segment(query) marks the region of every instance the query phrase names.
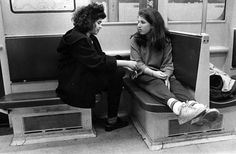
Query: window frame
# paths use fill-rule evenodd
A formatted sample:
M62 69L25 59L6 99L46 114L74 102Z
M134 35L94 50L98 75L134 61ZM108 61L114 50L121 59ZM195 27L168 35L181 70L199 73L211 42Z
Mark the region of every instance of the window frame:
M166 11L167 15L167 23L170 24L189 24L194 23L192 24L196 23L197 24L203 22L200 20L180 20L172 21L168 20L168 10ZM207 19L206 22L209 23L225 23L226 21L226 10L227 0L225 0L224 9L224 19L220 20L222 19ZM168 7L169 0L167 1L167 5L166 6ZM207 12L209 11L208 9Z
M23 14L32 13L58 13L62 12L60 13L70 12L74 12L76 8L76 0L71 0L73 3L73 9L63 10L46 10L32 11L18 11L14 10L13 5L13 4L12 0L8 0L10 1L10 8L11 12L18 14L22 14L25 13Z

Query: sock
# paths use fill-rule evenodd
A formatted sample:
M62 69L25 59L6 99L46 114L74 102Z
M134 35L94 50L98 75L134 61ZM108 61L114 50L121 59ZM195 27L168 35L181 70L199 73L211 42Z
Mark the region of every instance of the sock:
M117 119L117 117L111 117L113 118L108 118L107 122L110 124L112 124L116 123Z
M176 115L179 115L180 113L180 111L182 107L183 103L173 98L170 98L167 103L168 105Z
M167 105L172 109L174 104L175 104L177 100L175 98L171 98L167 101Z

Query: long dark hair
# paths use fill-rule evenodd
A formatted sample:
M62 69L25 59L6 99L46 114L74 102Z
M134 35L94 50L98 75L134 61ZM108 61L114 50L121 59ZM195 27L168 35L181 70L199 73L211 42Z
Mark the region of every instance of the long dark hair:
M135 39L139 46L145 46L147 45L147 41L150 40L151 45L155 46L158 50L161 50L165 48L167 43L170 39L169 38L170 34L166 27L163 19L160 13L156 10L152 8L147 8L140 10L138 14L139 16L144 18L152 27L151 31L146 35L142 35L138 33L135 33L134 35Z
M75 11L72 18L73 24L75 27L75 28L84 33L86 33L93 29L94 23L99 19L103 19L107 16L106 15L104 11L104 8L102 4L92 3L90 5L84 6L80 8Z

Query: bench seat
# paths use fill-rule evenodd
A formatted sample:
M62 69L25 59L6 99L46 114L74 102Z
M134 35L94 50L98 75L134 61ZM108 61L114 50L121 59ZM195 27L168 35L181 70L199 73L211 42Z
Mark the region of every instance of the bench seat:
M62 102L60 98L56 94L54 89L50 91L24 92L25 93L14 93L6 95L0 99L0 109L5 109L10 110L8 114L10 127L13 127L13 131L14 133L11 145L21 145L38 143L45 142L57 141L75 139L79 138L96 137L96 133L93 128L92 123L91 109L78 108L70 106Z
M152 112L172 112L170 108L166 105L160 103L161 101L152 97L146 92L137 86L131 79L127 78L125 79L124 80L125 88L138 100L139 104L144 110Z
M14 93L3 96L0 100L0 109L7 109L16 108L29 107L40 106L51 105L64 104L60 99L60 98L56 96L56 94L54 90L50 90L52 91L44 91L30 92L18 93Z
M161 104L158 100L153 98L150 94L140 88L129 78L125 78L124 81L125 87L124 94L126 99L132 106L131 110L131 115L132 121L135 127L142 137L150 150L158 150L167 147L177 146L182 144L187 145L196 140L201 136L200 139L204 140L209 137L216 134L221 132L222 128L221 125L222 117L213 123L209 123L203 126L191 125L190 122L180 125L178 123L177 117L171 110L167 105ZM188 139L186 142L186 137Z

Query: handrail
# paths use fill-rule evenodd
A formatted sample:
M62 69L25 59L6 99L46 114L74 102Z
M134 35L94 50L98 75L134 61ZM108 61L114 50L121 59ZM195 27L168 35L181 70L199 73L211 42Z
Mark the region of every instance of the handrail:
M208 0L203 0L202 15L202 20L201 29L201 33L206 33L206 28L207 14L207 8Z

